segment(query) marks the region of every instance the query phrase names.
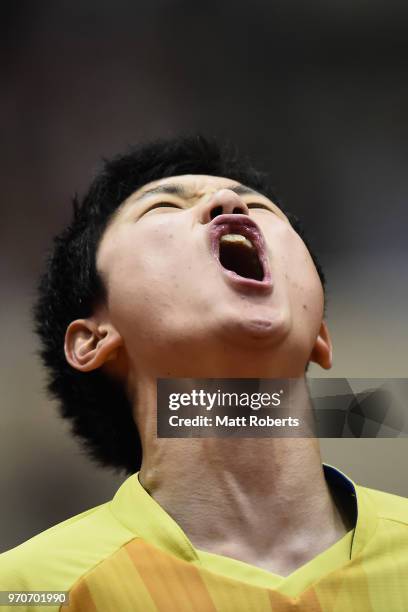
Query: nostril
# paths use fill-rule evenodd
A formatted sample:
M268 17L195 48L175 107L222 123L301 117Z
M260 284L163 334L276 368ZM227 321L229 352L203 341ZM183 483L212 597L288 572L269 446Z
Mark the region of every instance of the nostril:
M235 207L233 210L233 214L244 214L244 210L240 207Z
M217 216L223 214L223 208L222 206L218 206L214 208L213 208L210 213L210 218L213 219Z

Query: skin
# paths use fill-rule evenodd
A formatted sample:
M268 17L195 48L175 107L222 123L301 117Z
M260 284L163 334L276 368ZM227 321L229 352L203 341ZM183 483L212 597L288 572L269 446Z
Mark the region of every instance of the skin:
M97 308L91 318L73 321L66 331L65 352L70 365L84 372L100 368L123 382L133 406L134 417L142 439L143 461L139 476L141 484L176 521L197 548L243 560L285 577L337 541L351 528L350 517L324 479L318 441L312 438L223 439L157 439L156 434L156 378L161 377L229 377L298 378L297 407L310 410L304 382L305 366L312 360L328 370L333 360L329 331L323 319L324 299L321 283L307 248L278 206L257 192L240 195L231 190L240 184L227 178L201 175L184 175L156 181L140 188L121 205L104 233L97 254L97 267L107 287L108 300ZM223 212L248 215L257 223L265 237L274 290L264 295L230 286L208 248L207 233L212 211L220 206ZM186 195L162 194L151 190L168 185L182 185Z

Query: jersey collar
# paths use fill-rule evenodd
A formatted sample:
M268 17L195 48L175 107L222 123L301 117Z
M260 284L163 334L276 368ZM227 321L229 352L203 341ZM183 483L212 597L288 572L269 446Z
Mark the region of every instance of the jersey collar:
M359 554L372 537L377 527L378 518L375 506L367 489L357 484L336 467L323 463L323 467L326 480L330 485L341 488L345 495L349 495L354 500L355 518L355 525L350 554L350 560Z
M194 547L181 528L163 508L150 496L140 483L137 472L131 476L121 485L110 504L111 511L118 520L137 537L142 538L161 549L187 561L199 562L199 558ZM350 559L358 555L371 538L376 528L377 522L377 516L374 505L367 489L358 485L336 467L323 463L323 468L325 477L330 486L341 488L344 494L352 497L355 508L355 516L356 520L350 555Z

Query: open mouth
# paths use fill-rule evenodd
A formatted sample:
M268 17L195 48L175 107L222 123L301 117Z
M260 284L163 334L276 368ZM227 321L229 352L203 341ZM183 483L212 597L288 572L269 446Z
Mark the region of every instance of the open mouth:
M226 269L234 272L241 277L253 279L259 281L264 280L264 272L262 264L259 258L257 249L250 240L241 234L226 234L221 237L219 244L219 260L222 266Z
M209 226L210 247L222 270L232 284L245 289L271 290L272 284L265 241L261 231L256 223L245 214L224 214L216 217Z

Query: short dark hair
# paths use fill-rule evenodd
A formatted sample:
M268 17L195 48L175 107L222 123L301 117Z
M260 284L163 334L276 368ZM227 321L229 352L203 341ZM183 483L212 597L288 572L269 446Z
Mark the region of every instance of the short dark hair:
M40 354L48 372L48 390L59 402L61 416L71 421L73 435L79 437L88 453L101 464L133 473L139 469L141 462L141 447L139 435L132 414L132 407L122 386L100 370L83 373L70 366L65 357L64 340L67 327L74 319L90 317L96 305L102 303L106 296L105 288L96 268L97 247L111 217L124 200L143 185L158 179L185 174L203 174L230 178L250 187L270 198L282 208L271 188L265 174L258 171L230 145L219 145L216 140L196 135L160 140L137 146L109 160L103 160L103 164L82 201L75 197L73 201L73 213L71 223L56 237L47 259L45 271L39 281L37 298L33 308L35 329L41 341ZM292 225L302 238L310 252L324 289L325 279L320 265L306 240L298 219L286 212Z

